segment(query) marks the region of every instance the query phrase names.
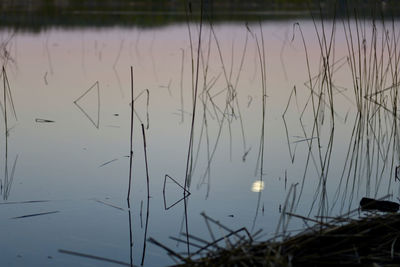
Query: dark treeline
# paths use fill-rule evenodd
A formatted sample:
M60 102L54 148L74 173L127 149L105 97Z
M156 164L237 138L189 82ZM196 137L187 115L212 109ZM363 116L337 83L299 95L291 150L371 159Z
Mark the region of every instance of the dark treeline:
M35 31L50 27L87 27L126 26L151 27L167 25L173 23L186 22L186 13L191 11L194 15L198 15L200 8L200 0L77 0L1 0L0 5L0 26ZM309 18L311 13L321 13L328 18L334 15L344 16L348 13L353 14L355 9L362 16L382 16L397 17L400 13L400 1L394 0L381 1L369 0L348 1L344 0L312 0L306 1L296 0L203 0L204 14L216 21L255 21L272 19Z

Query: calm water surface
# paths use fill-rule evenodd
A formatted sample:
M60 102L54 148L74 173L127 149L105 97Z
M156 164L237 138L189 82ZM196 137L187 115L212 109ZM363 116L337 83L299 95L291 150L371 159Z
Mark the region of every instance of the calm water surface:
M166 173L183 187L184 183L193 107L191 49L187 24L155 29L124 29L118 28L67 30L51 29L37 34L2 30L1 37L10 57L5 67L16 115L12 110L10 96L6 100L8 137L5 136L4 103L2 96L1 143L1 183L0 220L2 263L6 266L107 266L113 263L65 253L74 252L130 263L130 216L133 241L133 264L141 265L145 238L153 238L172 249L181 252L187 252L186 243L171 240L171 236L186 240L185 207L183 200L166 210L163 201L169 206L182 198L183 190L169 178L163 186ZM306 45L315 92L317 115L313 112L305 52L300 32L294 21L262 23L266 66L265 131L262 139L263 81L259 53L263 52L260 25L224 24L214 26L214 34L208 26L203 27L197 102L193 144L193 174L189 183L190 195L187 199L187 227L190 234L209 241L213 239L201 212L234 230L245 226L251 234L263 229L261 240L274 236L283 209L306 216L342 214L356 207L362 196L381 197L391 193L394 200L398 195L398 184L394 180L394 168L398 163L396 121L389 109L394 90L385 90L384 107L372 104L365 123L359 123L348 49L342 23L338 23L329 62L332 68L333 116L328 93L319 89L327 90L320 73L323 65L317 34L311 21L300 22ZM126 199L128 187L130 131L130 66L133 66L133 80L135 103L133 170L130 215ZM147 241L144 266L166 266L174 263L164 250ZM151 196L148 199L141 122L145 127ZM395 82L391 77L399 70L395 68L380 77L386 77L376 90L389 87ZM397 55L390 39L385 46L380 67L389 65L388 50ZM198 25L190 25L196 70ZM365 50L369 54L372 26L365 22ZM215 239L226 235L228 231L210 222ZM300 219L292 219L289 229L300 229L305 226ZM332 23L324 25L329 40ZM262 164L260 146L264 147ZM379 36L378 48L383 41Z

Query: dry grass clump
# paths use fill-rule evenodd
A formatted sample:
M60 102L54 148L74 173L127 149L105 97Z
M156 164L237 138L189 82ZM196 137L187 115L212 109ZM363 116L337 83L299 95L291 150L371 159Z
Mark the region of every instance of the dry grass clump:
M243 240L229 249L217 249L210 251L204 256L196 260L185 259L185 263L179 266L335 266L339 265L360 266L400 266L400 241L397 240L400 235L400 214L393 213L384 215L378 214L373 214L361 219L356 219L335 218L328 223L321 223L295 236L286 238L282 241L269 241L258 243Z

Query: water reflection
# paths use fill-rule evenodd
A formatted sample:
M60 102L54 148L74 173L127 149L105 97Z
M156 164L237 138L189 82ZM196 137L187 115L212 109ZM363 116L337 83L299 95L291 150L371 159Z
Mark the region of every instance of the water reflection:
M252 185L251 191L254 192L260 192L264 190L264 182L262 181L255 181Z
M3 179L0 179L0 192L3 196L3 200L7 200L9 197L14 178L15 170L17 163L18 157L18 153L16 156L13 164L11 170L11 174L9 171L9 139L10 131L16 126L9 127L10 119L15 119L17 122L17 117L16 113L13 99L6 71L4 65L1 73L1 77L3 81L3 96L2 103L0 100L0 107L2 111L4 123L4 137L5 141L4 158L4 174ZM10 107L13 115L13 117L9 119ZM2 60L8 61L8 57ZM6 45L3 49L6 51Z
M100 123L100 91L99 82L97 81L73 102L78 108L90 121L97 129L99 129ZM91 109L90 112L88 107L93 107L94 105L94 113ZM88 103L86 102L89 101Z
M12 166L11 173L9 173L8 168L8 155L6 155L5 168L4 178L4 182L1 181L3 180L0 180L2 195L3 195L3 199L4 201L8 200L11 191L12 183L13 185L14 176L18 158L18 155L16 155L14 162Z
M395 33L383 25L366 26L360 43L346 44L346 33L357 26L345 24L345 30L325 21L325 32L335 32L319 44L322 29L318 26L319 36L310 20L294 26L294 39L289 43L287 35L293 32L293 22L247 25L204 25L200 43L198 25L190 24L193 40L188 39L187 25L147 30L114 29L65 31L57 29L38 35L18 33L18 72L10 71L11 88L1 102L4 116L6 102L8 119L3 143L24 156L24 162L10 157L2 182L3 201L22 203L16 208L2 204L0 218L9 235L4 237L11 254L5 258L9 265L18 265L11 253L28 255L33 247L41 248L33 258L34 265L46 265L38 257L52 252L63 265L72 265L76 263L71 255L81 255L79 261L100 255L127 264L159 265L172 263L163 251L147 243L148 238L170 250L178 243L185 245L179 259L194 253L203 254L210 250L223 248L223 239L233 244L239 240L248 240L247 229L253 234L261 227L268 233L286 233L303 223L290 219L289 213L318 216L340 213L355 206L362 195L379 196L389 193L396 197L397 182L391 174L398 165L397 90L395 59L400 57L393 38L382 38ZM125 205L128 164L123 156L129 146L129 127L147 137L147 145L139 133L132 137L132 200ZM94 126L99 125L98 87L101 83L101 124L113 127L91 127L74 108L73 102L80 95L79 104L91 93L95 93L82 109L94 111L89 120ZM135 70L133 83L137 93L132 101L119 90L129 84L129 68L132 64ZM61 211L50 216L32 216L12 224L7 219L25 215L40 214L52 210ZM18 106L18 125L10 132L15 120L11 106L11 91ZM34 211L26 206L33 199L50 199ZM383 40L383 45L375 50L383 52L382 61L367 51ZM98 81L87 95L81 93L94 81ZM358 62L358 52L360 57L371 58L371 63ZM29 246L15 242L29 238ZM192 89L198 78L198 93ZM50 53L52 69L57 70L50 74ZM348 52L354 50L355 55L350 58ZM19 176L12 178L17 167ZM43 57L43 42L47 50Z

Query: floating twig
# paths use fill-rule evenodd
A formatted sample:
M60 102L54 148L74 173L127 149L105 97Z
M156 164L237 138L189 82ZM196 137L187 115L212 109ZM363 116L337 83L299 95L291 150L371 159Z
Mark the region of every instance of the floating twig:
M124 262L108 258L98 256L94 255L87 254L79 252L72 251L68 250L60 249L57 251L60 253L72 255L82 257L88 258L101 261L108 262L121 265L127 266L131 266L131 264Z
M56 121L46 119L36 118L35 121L37 123L53 123Z
M118 160L118 158L115 158L115 159L108 161L100 165L99 168L109 164Z
M57 213L60 211L50 211L52 212L47 212L39 213L31 214L20 216L14 217L10 219L18 219L32 217L45 215Z
M102 200L95 199L93 200L99 203L103 204L107 206L112 207L116 209L124 211L124 209L115 205L102 201Z
M26 201L12 202L8 202L0 203L0 205L16 204L26 204L37 203L50 202L50 200L33 200L31 201Z

